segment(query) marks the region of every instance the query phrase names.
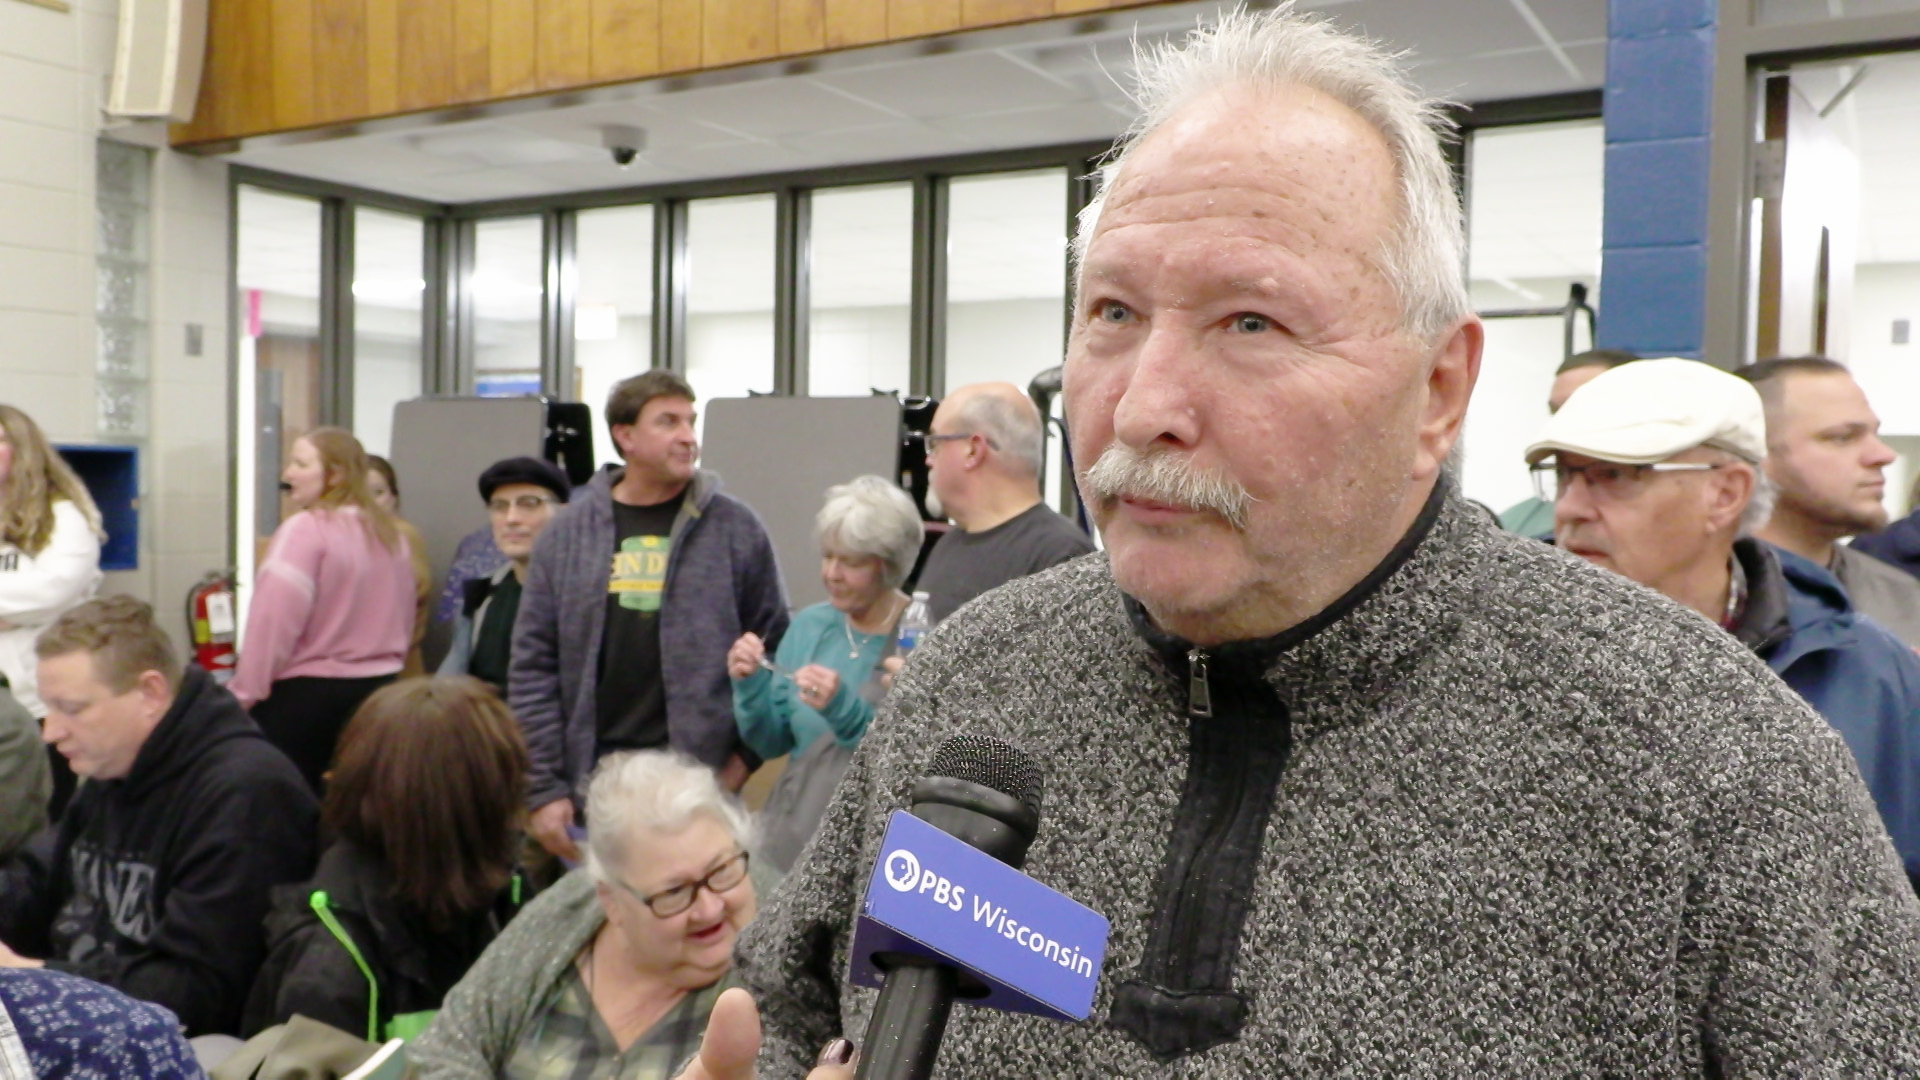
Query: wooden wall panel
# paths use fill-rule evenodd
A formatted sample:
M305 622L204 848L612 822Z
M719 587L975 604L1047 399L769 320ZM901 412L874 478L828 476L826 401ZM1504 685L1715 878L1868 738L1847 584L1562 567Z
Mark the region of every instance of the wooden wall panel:
M405 111L435 108L458 100L453 93L453 22L455 9L462 0L402 0L399 13L399 37L397 52L401 59L397 78L400 109Z
M266 4L215 4L209 12L208 47L194 121L175 128L175 140L194 142L227 138L229 134L277 129L273 98L272 11Z
M1150 0L211 0L206 67L196 119L173 130L174 145L193 146L287 130L612 83L1097 10L1143 6Z
M996 25L1044 19L1055 14L1055 0L962 0L962 23L969 27Z
M888 40L887 11L885 5L874 0L824 0L826 48L846 48L882 42Z
M888 38L896 40L949 32L959 29L962 25L960 0L887 0Z
M312 64L316 123L334 122L369 115L369 45L367 0L312 0L313 36L309 39L313 50Z
M588 4L576 2L557 3L552 0L542 0L537 4L538 80L541 89L561 89L585 85L591 82L591 9Z
M594 82L615 82L653 75L661 71L660 0L589 0L592 14L591 71Z
M492 97L508 97L530 93L538 90L538 39L539 21L536 9L539 0L491 0L490 47L489 55L490 69L489 92Z
M367 54L366 77L366 115L380 116L397 112L399 107L399 11L401 0L366 0L366 32Z
M782 55L797 55L821 51L826 48L824 0L778 0L778 15L777 52Z
M450 75L451 92L455 101L465 103L486 101L493 98L491 62L491 13L488 4L468 2L455 5L452 30L453 69Z
M697 70L704 66L702 58L704 0L660 0L660 17L661 68L665 72L681 72Z
M302 128L316 123L313 35L313 12L311 0L281 0L274 6L272 19L274 31L271 41L271 77L274 124L282 128Z
M765 59L778 54L779 0L726 0L706 4L703 16L701 66L706 67L731 65Z

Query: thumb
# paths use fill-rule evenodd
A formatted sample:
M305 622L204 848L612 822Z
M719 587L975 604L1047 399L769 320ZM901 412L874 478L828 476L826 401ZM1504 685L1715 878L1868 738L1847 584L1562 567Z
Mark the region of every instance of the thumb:
M736 987L725 991L714 1005L697 1060L707 1080L753 1080L761 1039L761 1026L754 1000L747 991Z

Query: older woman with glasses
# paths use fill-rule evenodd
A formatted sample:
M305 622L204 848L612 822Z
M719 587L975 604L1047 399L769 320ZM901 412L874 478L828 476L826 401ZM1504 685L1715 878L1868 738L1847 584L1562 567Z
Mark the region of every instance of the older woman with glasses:
M668 1080L695 1054L714 1003L732 982L733 943L756 913L756 887L750 876L751 817L707 769L671 752L647 751L610 755L595 771L588 792L587 864L546 891L513 921L448 996L436 1020L407 1050L421 1078L528 1080L557 1076Z

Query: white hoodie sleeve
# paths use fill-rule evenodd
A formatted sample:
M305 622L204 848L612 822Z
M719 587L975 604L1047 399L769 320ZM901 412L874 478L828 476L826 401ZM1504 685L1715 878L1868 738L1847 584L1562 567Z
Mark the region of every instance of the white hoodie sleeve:
M0 620L17 627L40 626L51 622L65 611L92 596L101 581L99 541L80 509L64 498L53 503L54 528L47 546L35 557L8 547L0 548Z

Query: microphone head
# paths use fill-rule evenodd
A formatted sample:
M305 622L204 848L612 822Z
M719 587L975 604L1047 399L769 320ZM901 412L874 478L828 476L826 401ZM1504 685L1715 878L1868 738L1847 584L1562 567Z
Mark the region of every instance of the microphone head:
M1038 765L1027 752L1003 740L987 735L970 733L953 736L936 750L927 771L928 777L946 777L984 786L1016 800L1038 815L1043 791L1043 775Z

